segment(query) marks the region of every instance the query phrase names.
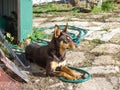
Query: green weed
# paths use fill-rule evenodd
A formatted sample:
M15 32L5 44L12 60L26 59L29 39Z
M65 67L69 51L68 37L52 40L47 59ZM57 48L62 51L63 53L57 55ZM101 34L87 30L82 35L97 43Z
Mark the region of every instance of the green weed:
M74 13L79 13L80 11L80 9L74 9L70 11Z
M102 6L102 10L105 11L110 11L115 9L115 5L112 3L103 3Z
M101 31L106 31L107 32L111 29L108 27L103 28Z
M92 11L93 12L95 13L102 12L102 9L97 7L94 7Z
M113 0L107 0L103 2L101 8L95 7L93 8L92 12L96 12L94 13L98 12L107 11L111 11L115 9L116 9L116 7Z
M62 12L68 10L67 4L59 4L49 3L51 4L47 4L42 6L37 7L33 7L33 13L48 13L52 14L53 12L53 14L57 12Z
M102 6L102 10L105 11L110 11L115 9L116 7L114 3L114 0L105 0L107 1L103 2Z
M104 44L106 42L99 39L94 39L93 38L92 43L99 44Z
M7 57L11 59L12 57L8 50L7 49L2 43L0 40L0 47L3 51Z
M92 66L92 62L88 61L84 62L83 68L84 67L91 67Z

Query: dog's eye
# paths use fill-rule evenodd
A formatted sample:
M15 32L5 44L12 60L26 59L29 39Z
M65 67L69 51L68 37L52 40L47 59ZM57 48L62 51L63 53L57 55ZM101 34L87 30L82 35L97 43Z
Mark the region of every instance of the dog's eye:
M70 37L67 37L67 40L70 40Z

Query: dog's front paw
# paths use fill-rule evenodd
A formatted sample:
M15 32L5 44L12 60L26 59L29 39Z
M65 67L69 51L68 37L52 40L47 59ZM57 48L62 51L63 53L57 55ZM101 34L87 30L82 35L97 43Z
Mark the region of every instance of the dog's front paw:
M88 74L83 74L82 77L82 79L84 79L88 77Z

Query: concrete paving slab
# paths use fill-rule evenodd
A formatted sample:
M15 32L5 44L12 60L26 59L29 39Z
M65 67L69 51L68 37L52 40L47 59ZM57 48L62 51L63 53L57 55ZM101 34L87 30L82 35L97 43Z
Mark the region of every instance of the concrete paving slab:
M120 50L120 45L112 44L102 44L97 46L89 52L92 52L90 53L99 54L113 54L113 55L118 53Z
M92 79L86 82L82 83L78 85L77 84L75 90L114 90L114 87L110 84L112 83L108 82L105 78L96 78Z
M111 73L116 74L120 72L120 70L119 66L111 65L107 65L109 66L95 66L91 67L81 68L87 71L92 75L92 74L101 75L110 74Z
M102 55L97 57L96 57L93 63L91 64L94 65L105 65L103 66L108 65L116 65L120 66L120 61L115 60L111 55Z

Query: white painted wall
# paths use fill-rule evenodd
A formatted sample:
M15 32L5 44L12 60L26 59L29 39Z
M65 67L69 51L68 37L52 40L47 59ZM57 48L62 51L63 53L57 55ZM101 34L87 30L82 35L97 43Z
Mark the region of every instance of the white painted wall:
M38 5L42 3L46 3L56 1L66 1L64 0L33 0L33 6L34 4L38 4Z

